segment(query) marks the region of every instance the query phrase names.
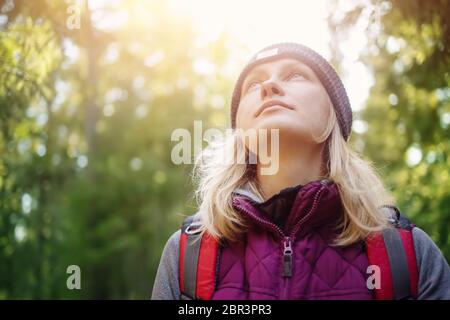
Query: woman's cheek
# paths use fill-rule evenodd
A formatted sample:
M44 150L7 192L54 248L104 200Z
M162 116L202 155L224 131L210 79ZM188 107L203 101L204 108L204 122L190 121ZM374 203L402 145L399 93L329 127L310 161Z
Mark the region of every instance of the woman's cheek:
M252 125L249 111L246 109L241 109L240 112L238 112L236 124L237 128L241 129L246 130Z

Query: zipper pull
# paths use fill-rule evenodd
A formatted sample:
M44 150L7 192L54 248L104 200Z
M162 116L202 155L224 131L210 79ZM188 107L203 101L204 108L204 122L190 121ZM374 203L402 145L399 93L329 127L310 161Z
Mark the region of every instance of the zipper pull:
M292 253L293 253L291 245L291 241L289 237L286 237L284 241L283 261L283 277L291 277L292 275Z

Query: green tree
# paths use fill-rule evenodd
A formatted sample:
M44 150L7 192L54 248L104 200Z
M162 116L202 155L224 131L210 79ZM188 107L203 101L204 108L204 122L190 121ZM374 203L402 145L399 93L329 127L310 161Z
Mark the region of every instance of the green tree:
M408 1L402 0L374 1L367 3L361 1L351 10L343 14L337 12L330 16L330 25L336 37L343 40L354 31L354 27L358 22L366 21L365 32L368 38L368 43L360 58L374 75L375 82L365 108L354 117L367 124L367 131L361 134L354 134L352 142L361 147L365 155L379 165L387 183L395 195L400 209L418 225L429 233L450 261L450 170L449 147L450 105L450 22L447 14L450 7L450 1Z
M231 82L221 67L226 62L229 39L224 35L211 45L204 47L196 45L191 22L172 15L165 5L150 2L134 1L112 2L96 7L82 6L80 29L67 29L67 2L15 0L14 7L4 11L7 17L0 41L0 45L11 59L2 59L2 71L12 68L14 55L20 54L30 67L21 71L27 78L35 74L41 79L32 87L25 89L18 78L1 79L2 90L6 84L15 90L14 95L1 91L2 129L9 128L1 138L1 202L0 293L4 298L149 298L162 249L170 234L180 226L183 216L194 212L190 174L191 166L177 166L171 160L171 133L178 128L192 129L194 120L203 120L203 128L225 126L224 108L231 90ZM81 291L66 289L66 267L73 264L81 266ZM38 54L31 54L27 48L40 41L39 33L48 43L39 47ZM15 37L26 44L9 49L8 39ZM118 23L116 18L121 16L129 17ZM203 66L220 66L211 69Z

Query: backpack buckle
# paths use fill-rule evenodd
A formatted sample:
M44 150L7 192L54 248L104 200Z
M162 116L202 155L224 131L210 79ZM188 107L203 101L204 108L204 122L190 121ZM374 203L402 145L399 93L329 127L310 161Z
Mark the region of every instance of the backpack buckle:
M199 227L202 225L200 222L193 222L187 226L184 232L189 235L194 235L200 233L201 231Z

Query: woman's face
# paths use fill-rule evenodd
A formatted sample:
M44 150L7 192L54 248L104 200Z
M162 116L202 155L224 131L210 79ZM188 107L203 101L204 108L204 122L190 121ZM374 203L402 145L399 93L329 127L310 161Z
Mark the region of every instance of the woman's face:
M280 137L287 133L292 138L296 136L311 141L315 141L314 137L320 136L325 129L331 106L331 102L325 89L312 69L298 60L290 58L285 58L261 64L253 68L243 82L241 97L236 119L236 127L243 130L254 129L280 129Z

